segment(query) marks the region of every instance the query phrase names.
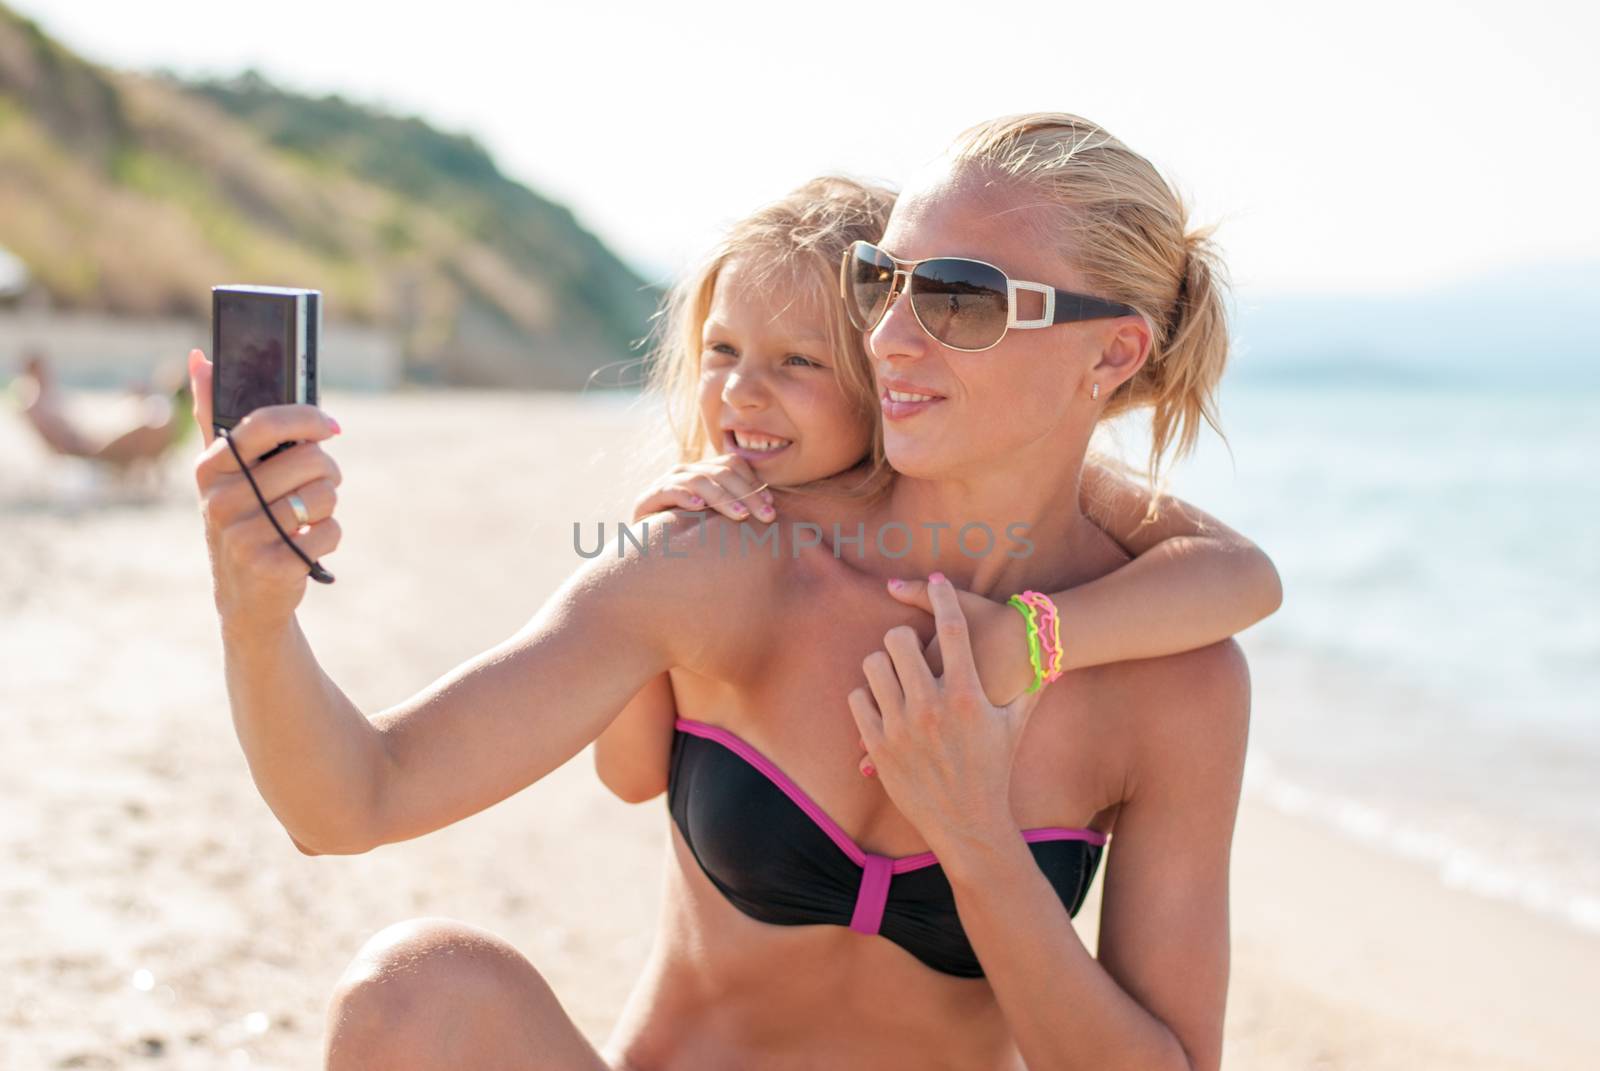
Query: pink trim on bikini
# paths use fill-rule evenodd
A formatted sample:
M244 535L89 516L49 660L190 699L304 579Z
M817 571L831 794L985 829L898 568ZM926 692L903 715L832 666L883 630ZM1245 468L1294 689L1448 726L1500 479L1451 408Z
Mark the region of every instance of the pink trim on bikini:
M674 721L677 729L714 741L734 752L765 776L807 814L853 863L863 868L864 874L850 928L865 933L876 933L883 913L892 876L929 866L939 862L933 852L924 852L902 857L890 857L865 851L793 781L770 760L749 744L727 729L680 716ZM1091 829L1062 827L1043 827L1021 831L1025 841L1081 840L1096 845L1104 845L1108 838L1106 834Z
M857 932L869 935L878 934L886 906L892 875L893 860L889 857L867 853L863 877L858 889L858 894L849 928Z

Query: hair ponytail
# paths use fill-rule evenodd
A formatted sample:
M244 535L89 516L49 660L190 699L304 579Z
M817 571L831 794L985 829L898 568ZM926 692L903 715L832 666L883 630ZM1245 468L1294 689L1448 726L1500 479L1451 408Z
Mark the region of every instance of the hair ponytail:
M1152 406L1152 439L1149 463L1152 478L1169 447L1174 461L1191 453L1198 440L1202 419L1225 439L1217 412L1216 393L1228 358L1229 336L1223 263L1211 238L1212 226L1184 234L1184 261L1170 326L1153 346L1147 365L1151 374L1146 404Z

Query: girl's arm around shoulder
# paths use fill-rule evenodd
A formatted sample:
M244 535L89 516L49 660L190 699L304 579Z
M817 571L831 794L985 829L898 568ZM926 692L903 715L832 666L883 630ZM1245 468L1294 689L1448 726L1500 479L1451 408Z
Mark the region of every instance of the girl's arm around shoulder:
M1150 497L1144 489L1101 465L1085 464L1080 495L1086 515L1135 558L1130 563L1095 580L1052 595L1059 608L1066 669L1191 651L1237 634L1275 612L1282 603L1282 583L1270 558L1256 544L1204 511L1172 495L1160 495L1156 521L1145 523Z
M1276 611L1283 597L1276 567L1259 547L1209 514L1171 495L1161 496L1157 521L1144 523L1149 497L1141 487L1102 468L1086 465L1080 496L1085 516L1106 534L1106 552L1125 561L1100 577L1048 594L1057 607L1062 672L1124 661L1155 658L1196 650L1230 637ZM1009 591L960 594L962 608L973 628L973 647L986 694L997 705L1007 704L1032 685L1036 674L1029 660L1027 627L1022 616L1004 605ZM931 613L926 581L910 578L890 586L891 596ZM937 636L929 648L930 665L942 672Z
M683 666L716 678L735 673L763 639L753 625L775 571L763 556L719 552L719 527L737 528L722 518L690 514L656 514L641 547L609 545L573 573L525 626L504 642L461 665L409 699L374 716L386 758L374 789L374 821L367 847L412 838L460 820L541 779L594 741L630 699L671 665Z

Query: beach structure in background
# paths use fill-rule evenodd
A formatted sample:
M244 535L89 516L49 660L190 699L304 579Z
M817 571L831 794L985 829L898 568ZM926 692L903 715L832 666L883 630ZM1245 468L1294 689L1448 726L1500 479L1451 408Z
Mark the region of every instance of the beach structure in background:
M61 384L77 389L120 389L143 377L159 364L184 360L191 348L211 349L210 324L204 320L172 317L134 319L95 313L0 311L0 381L18 372L23 355L31 350L45 351ZM403 383L403 358L398 341L380 328L332 321L324 325L323 344L327 356L319 368L320 383L332 389L379 391L395 389Z

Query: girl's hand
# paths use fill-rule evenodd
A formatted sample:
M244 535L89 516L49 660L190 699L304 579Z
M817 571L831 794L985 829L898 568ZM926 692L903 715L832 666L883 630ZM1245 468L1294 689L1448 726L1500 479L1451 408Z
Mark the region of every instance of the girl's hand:
M1010 780L1016 751L1029 716L1038 703L1039 694L1026 695L1000 708L988 702L980 685L966 620L954 588L939 572L931 575L928 592L945 656L945 674L935 679L923 655L921 641L909 626L898 626L885 634L885 651L872 652L862 664L871 689L857 688L847 698L871 764L892 801L927 840L934 855L992 837L996 828L1015 824L1010 809Z
M1024 694L1034 681L1034 672L1028 655L1027 624L1021 614L1011 606L965 590L954 589L961 611L967 622L979 678L988 701L998 706L1012 702ZM927 581L918 580L889 580L889 594L901 602L934 614ZM929 667L936 673L943 671L939 637L937 633L924 652Z
M735 454L729 453L703 461L678 464L636 500L633 518L635 522L653 513L668 509L713 510L737 521L747 519L753 512L759 519L771 522L775 517L772 495L747 461Z
M237 617L256 625L287 621L301 600L309 577L306 564L287 547L269 521L226 441L216 435L212 422L212 365L198 348L189 354L189 372L194 401L193 413L205 443L194 469L213 574L215 603L225 621ZM316 560L336 550L341 530L332 515L342 474L320 442L338 433L338 424L316 407L305 403L264 406L246 415L230 433L234 445L245 460L276 521L310 559ZM303 531L288 495L298 494L310 519ZM265 461L256 460L282 442L297 441L296 445Z

